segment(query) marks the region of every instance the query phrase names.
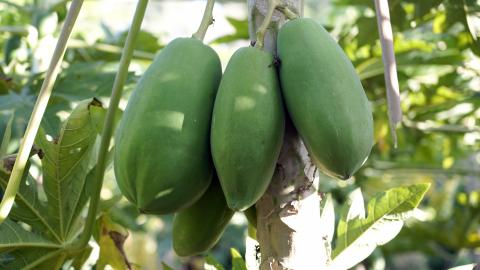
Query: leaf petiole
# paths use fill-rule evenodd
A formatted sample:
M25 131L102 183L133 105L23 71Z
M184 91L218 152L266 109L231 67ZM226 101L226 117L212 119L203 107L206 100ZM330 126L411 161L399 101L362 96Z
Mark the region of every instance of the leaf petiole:
M112 136L116 113L122 94L125 82L128 74L128 70L133 54L135 42L137 39L145 13L148 2L148 0L138 0L131 27L128 34L122 54L118 71L116 75L112 91L110 103L104 124L96 168L93 186L94 191L91 196L85 227L80 239L71 250L82 250L87 244L90 239L96 219L99 206L101 188L102 188L105 169L107 161L108 150Z
M0 204L0 224L7 218L13 205L16 195L18 191L23 173L38 130L52 91L55 80L59 72L61 61L65 53L67 42L79 13L84 0L73 0L67 15L67 17L61 31L60 36L40 91L39 96L36 102L23 139L21 143L17 158L11 174L9 180L4 196Z

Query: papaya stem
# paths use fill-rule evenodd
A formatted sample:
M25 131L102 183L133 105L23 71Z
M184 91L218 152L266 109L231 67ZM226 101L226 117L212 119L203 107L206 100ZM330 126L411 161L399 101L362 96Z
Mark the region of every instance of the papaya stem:
M192 37L196 38L202 41L203 41L209 26L214 23L213 15L212 15L215 2L215 0L207 0L207 2L203 16L201 23L196 33L193 34Z
M384 73L386 88L388 113L390 130L395 148L397 148L397 139L396 128L402 120L402 114L400 92L398 80L394 46L393 43L393 33L390 18L390 12L387 0L375 0L375 8L382 52L382 60L384 64Z
M37 133L43 116L53 89L54 84L60 69L60 65L66 50L67 42L82 6L84 0L74 0L71 5L57 43L38 97L34 107L23 138L20 145L19 151L0 205L0 225L7 218L13 205L17 193L21 182L22 176L24 171Z
M263 49L264 45L265 33L266 35L267 30L270 25L275 9L277 8L279 4L277 0L268 0L268 9L264 19L262 23L258 29L256 33L256 40L255 47L258 48Z
M280 5L276 7L276 9L283 13L287 19L291 20L301 17L296 13L294 12L286 6Z
M76 248L81 249L87 245L90 239L95 222L99 206L101 188L102 188L108 150L110 143L114 127L116 112L119 102L121 98L125 82L127 78L129 66L134 52L134 46L138 36L145 13L148 2L148 0L139 0L137 4L132 23L123 50L120 61L120 65L116 75L112 91L111 98L103 128L101 139L100 149L99 149L94 181L94 190L92 195L90 201L85 227L77 246L73 247Z

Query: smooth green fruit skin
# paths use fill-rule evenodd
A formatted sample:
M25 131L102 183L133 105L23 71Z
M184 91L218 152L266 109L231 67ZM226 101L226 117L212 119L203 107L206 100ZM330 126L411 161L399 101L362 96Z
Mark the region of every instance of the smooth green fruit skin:
M173 247L178 256L191 256L199 254L209 250L217 243L223 233L234 213L234 211L228 208L220 185L217 179L213 179L211 185L202 197L190 207L176 214L173 223Z
M272 178L283 140L284 126L284 115L281 94L273 56L256 48L240 48L231 58L227 66L221 81L215 102L212 122L211 139L211 146L214 163L229 207L234 210L242 211L253 205L265 192Z
M221 78L221 63L215 51L194 38L177 38L163 49L143 75L130 98L116 134L116 146L114 158L114 169L117 182L124 196L138 207L141 212L149 214L168 214L190 206L201 197L211 182L213 168L210 154L209 137L214 98Z
M324 28L311 19L302 18L291 20L280 29L277 42L279 56L281 61L280 70L280 79L287 110L303 140L315 164L326 173L341 179L348 179L361 167L367 158L373 145L373 120L370 105L358 76L352 64L340 47Z

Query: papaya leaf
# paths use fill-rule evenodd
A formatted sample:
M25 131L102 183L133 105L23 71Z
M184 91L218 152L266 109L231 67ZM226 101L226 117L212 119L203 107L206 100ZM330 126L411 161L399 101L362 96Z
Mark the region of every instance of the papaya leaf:
M15 52L20 48L21 44L22 36L17 34L13 35L6 41L6 42L4 46L4 62L7 64L9 64L14 57Z
M8 219L0 225L0 253L9 252L18 249L27 248L42 248L53 249L60 248L60 246L52 241L48 240L40 235L26 230L19 224L9 219Z
M69 237L74 237L78 233L78 229L81 229L82 224L78 223L79 214L84 207L93 191L93 185L96 172L97 155L94 154L90 160L89 166L91 168L86 177L85 182L85 186L82 191L81 195L78 202L76 210L73 212L76 213L69 225L70 228L73 228L70 231ZM103 107L95 106L90 106L90 115L93 125L94 125L98 135L102 135L101 134L103 130L103 126L106 116L106 111ZM108 170L113 163L113 146L107 154L105 170ZM123 111L117 108L114 127L116 127L123 113ZM99 140L94 146L94 153L98 153ZM106 211L109 209L101 208L102 211ZM102 202L101 207L105 204ZM97 101L95 97L93 101Z
M52 141L48 141L42 129L40 129L36 139L36 144L42 149L44 156L42 160L43 178L43 186L48 200L49 214L53 217L55 226L54 226L63 241L68 234L72 222L79 213L82 207L77 207L87 200L81 200L82 196L82 192L85 188L86 177L91 168L91 159L94 158L93 147L97 138L96 128L90 112L94 107L101 107L101 104L96 100L89 99L80 102L63 125L59 138Z
M16 259L8 261L2 265L2 262L0 262L0 268L6 270L29 269L42 270L61 269L61 267L64 263L66 259L66 255L64 254L62 249L46 249L36 248L34 249L24 249L16 250L9 254Z
M247 268L245 262L245 261L239 252L235 248L231 248L230 250L232 258L232 270L247 270Z
M161 42L158 37L151 33L146 31L139 31L137 38L137 41L135 45L135 50L155 54L160 50L165 47L164 46ZM127 38L128 32L129 31L123 31L125 32L121 33L119 37L114 40L115 45L122 46L125 44Z
M230 17L226 17L227 20L234 29L236 31L232 34L230 34L222 36L211 42L214 43L227 43L232 42L238 40L248 40L249 38L248 25L248 21L246 20L240 20Z
M408 51L396 54L397 60L397 67L400 72L410 67L416 67L420 65L427 66L451 66L460 65L465 58L455 50L445 50L447 51L431 53L426 58L425 53L421 54L414 51ZM357 65L356 68L358 74L361 80L365 80L377 76L382 75L384 71L381 56L376 58L371 58Z
M5 156L9 153L7 153L8 149L8 146L10 142L12 130L12 124L14 116L14 113L11 113L4 132L3 135L2 141L0 143L0 158Z
M205 257L205 261L204 266L205 270L225 270L221 263L216 260L211 254L209 254Z
M123 248L124 243L128 235L128 231L119 225L112 222L110 218L107 214L103 214L99 219L97 224L98 226L98 238L97 240L100 247L100 252L99 259L97 263L98 269L104 269L105 265L110 265L112 268L121 270L122 269L132 269L132 266L127 257Z
M432 9L437 8L442 2L442 0L430 0L426 1L417 1L415 4L414 15L417 20L422 20L425 16L428 20L428 15L431 13Z
M348 198L346 202L341 209L340 218L337 229L337 235L343 235L347 233L348 227L348 222L356 218L365 219L365 212L364 201L362 193L359 187L349 194Z
M377 30L377 25L376 21L374 17L360 17L355 23L359 30L359 31L356 37L358 42L358 47L361 47L365 45L373 45L376 41L376 39L372 39L372 33L376 32Z
M363 204L363 197L358 189L351 194L348 201L348 206L343 209L337 229L337 233L336 246L332 255L332 259L329 269L347 269L353 267L371 254L378 245L382 245L393 239L400 231L404 222L418 205L428 189L430 184L417 184L412 186L394 188L378 194L367 204L368 216L365 216L365 210Z
M80 195L78 202L74 211L75 215L68 226L70 228L69 233L66 238L70 239L78 235L79 231L83 230L83 219L81 223L80 221L81 215L79 215L86 204L89 198L90 194L92 194L96 167L93 167L88 173L85 179L85 183Z
M96 173L96 166L94 166L88 173L85 179L85 185L80 196L75 212L76 214L69 225L70 230L68 238L75 237L83 228L83 221L81 218L80 213L85 206L88 200L90 195L93 194L94 186L95 181L94 180ZM122 194L118 194L111 199L104 201L100 201L100 211L106 212L112 209L115 205L122 198ZM106 171L110 167L113 162L113 149L108 152L106 160ZM96 164L96 154L92 160L95 160L95 162L89 162L92 164ZM94 153L97 153L97 150L95 149Z
M459 1L445 1L446 18L444 23L445 25L444 29L452 28L458 23L464 25L464 31L458 34L466 38L459 45L469 45L473 53L480 56L480 21L478 17L480 13L480 8L478 8L478 4L477 0L463 0Z
M8 91L8 93L4 95L1 95L0 102L0 112L11 111L15 111L15 118L12 124L12 129L13 137L23 135L23 131L29 118L33 108L36 97L35 95L25 94L25 95L17 93L13 91Z
M32 112L35 101L37 96L33 94L22 94L14 91L10 91L0 97L0 112L8 111L6 112L15 111L15 118L12 124L12 137L18 138L22 136ZM42 120L42 126L48 134L56 134L60 126L60 119L57 112L63 111L67 111L71 108L69 103L65 102L65 100L54 96L50 100ZM39 77L38 81L43 83L43 77L37 75L32 75L33 79ZM6 122L1 116L0 126L4 126ZM0 83L2 78L0 73Z
M101 135L106 116L107 111L102 107L98 107L96 106L90 108L90 114L95 127L98 134ZM118 109L117 108L115 118L114 127L116 127L122 116L123 112L122 110Z
M43 233L43 236L56 242L60 242L59 234L53 229L47 216L46 215L47 212L45 204L39 199L37 191L37 185L35 181L29 173L28 170L30 163L27 163L27 169L26 169L20 185L19 190L15 198L15 202L10 213L10 218L14 220L20 221L25 223L32 227L32 229ZM9 177L9 173L0 167L0 188L6 189Z
M79 62L71 64L69 67L63 70L58 79L55 86L55 90L51 96L68 102L77 102L94 97L108 97L111 93L116 72L116 65L111 63L97 61L99 62ZM137 78L133 72L129 72L125 87L130 88L135 83ZM36 91L40 89L41 83L40 79L33 87Z

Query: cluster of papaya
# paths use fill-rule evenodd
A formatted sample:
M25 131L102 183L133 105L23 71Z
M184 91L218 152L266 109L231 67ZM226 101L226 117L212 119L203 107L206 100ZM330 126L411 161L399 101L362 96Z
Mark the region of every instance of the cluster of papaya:
M282 64L277 67L273 55L255 47L242 48L235 52L222 75L221 64L215 51L195 38L178 38L165 47L144 74L130 98L115 137L114 169L119 188L127 199L136 205L141 212L148 214L165 214L176 213L173 226L173 249L181 256L194 255L210 249L219 239L235 211L249 210L265 192L273 175L281 148L287 111L303 140L313 161L324 172L341 179L348 179L365 162L373 143L373 122L368 100L352 64L338 45L323 28L311 19L297 18L284 24L278 34L278 56ZM256 220L253 213L249 220Z

